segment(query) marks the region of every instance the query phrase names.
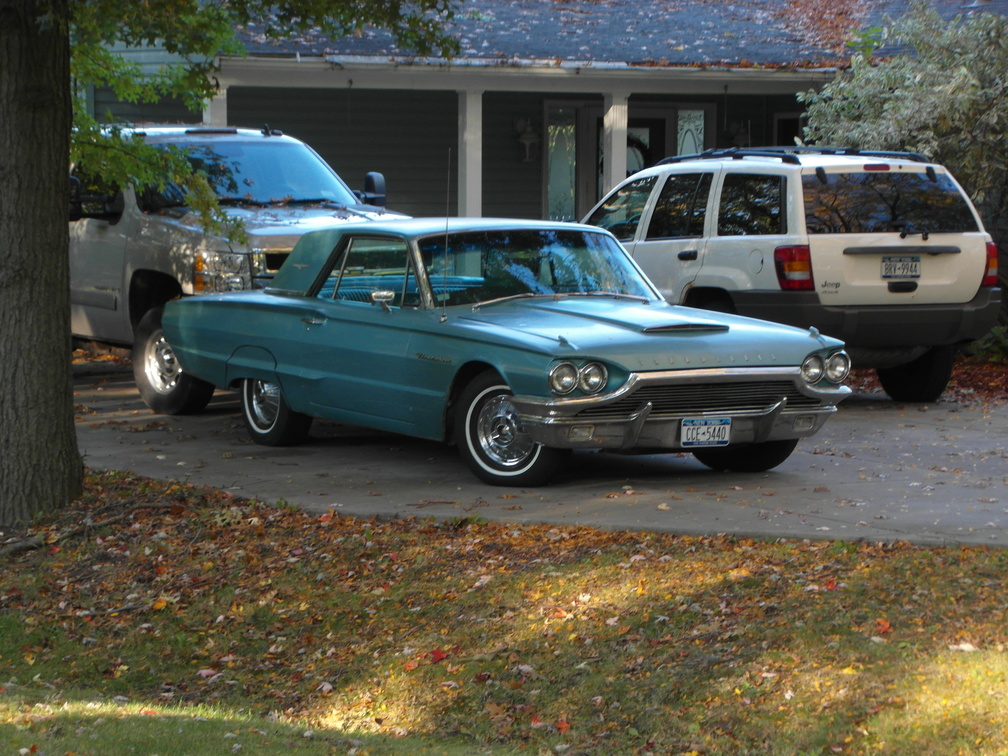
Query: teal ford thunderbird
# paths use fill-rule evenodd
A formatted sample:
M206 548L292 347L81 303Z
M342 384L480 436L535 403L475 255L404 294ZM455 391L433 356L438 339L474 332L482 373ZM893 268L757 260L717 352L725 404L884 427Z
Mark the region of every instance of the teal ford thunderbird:
M454 444L477 477L492 484L530 486L548 482L568 449L689 452L710 468L743 471L765 471L785 461L801 438L816 433L850 390L842 385L851 365L841 343L816 332L667 304L609 232L577 224L483 219L413 219L336 228L305 234L267 289L188 298L168 303L163 318L164 335L195 388L187 412L202 409L214 387L239 389L245 423L254 441L270 446L302 441L314 416Z

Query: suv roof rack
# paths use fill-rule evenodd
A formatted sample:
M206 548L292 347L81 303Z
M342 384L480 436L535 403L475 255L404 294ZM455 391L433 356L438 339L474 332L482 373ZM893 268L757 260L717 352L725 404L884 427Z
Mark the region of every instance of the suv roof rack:
M748 157L761 157L778 159L785 163L799 165L801 155L827 155L897 159L902 159L925 163L930 162L926 157L918 153L895 151L879 151L837 147L819 146L771 146L755 148L716 148L693 154L668 157L658 162L657 165L665 165L696 160L719 159L742 159Z

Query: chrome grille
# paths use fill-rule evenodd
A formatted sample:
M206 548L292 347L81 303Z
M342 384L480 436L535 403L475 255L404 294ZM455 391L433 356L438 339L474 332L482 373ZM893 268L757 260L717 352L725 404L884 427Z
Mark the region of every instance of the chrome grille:
M749 381L664 385L646 385L611 404L588 408L577 414L578 419L604 420L625 417L649 402L653 405L651 419L708 413L760 412L783 398L787 399L788 409L814 409L823 406L818 399L802 394L792 381L778 380L774 381Z

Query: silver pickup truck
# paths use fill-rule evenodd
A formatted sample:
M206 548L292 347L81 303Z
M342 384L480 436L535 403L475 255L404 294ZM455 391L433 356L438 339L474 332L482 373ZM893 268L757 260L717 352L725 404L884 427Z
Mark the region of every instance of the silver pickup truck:
M103 192L80 177L71 177L70 232L71 325L73 337L131 347L135 381L146 403L157 412L172 413L199 411L209 399L212 387L182 372L160 327L164 303L177 297L263 287L281 265L301 234L334 225L403 216L386 211L384 180L380 173L368 173L363 192L353 192L324 160L305 143L274 130L173 126L135 128L131 135L154 145L173 145L185 150L194 167L205 172L225 212L244 227L246 240L239 245L208 233L186 203L184 191L172 185L161 191L128 186L119 191Z

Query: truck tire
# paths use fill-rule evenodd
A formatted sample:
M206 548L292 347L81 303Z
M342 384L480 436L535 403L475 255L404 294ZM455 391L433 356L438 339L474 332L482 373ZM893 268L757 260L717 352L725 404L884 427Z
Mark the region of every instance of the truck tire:
M184 373L165 337L162 327L163 307L159 306L148 311L140 321L136 329L132 353L132 362L135 381L143 400L153 412L170 415L198 413L206 407L214 391L214 385Z

